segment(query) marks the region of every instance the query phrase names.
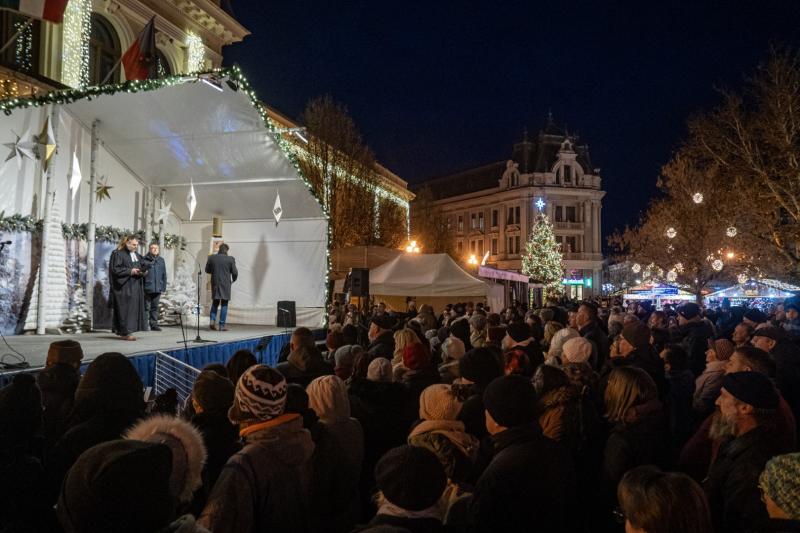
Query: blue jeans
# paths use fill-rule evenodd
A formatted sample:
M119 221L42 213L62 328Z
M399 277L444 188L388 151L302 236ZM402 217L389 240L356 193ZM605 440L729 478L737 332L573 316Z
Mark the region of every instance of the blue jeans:
M213 323L216 321L217 311L221 302L221 308L219 325L224 326L226 319L228 304L228 300L214 299L211 307L210 314L210 322Z

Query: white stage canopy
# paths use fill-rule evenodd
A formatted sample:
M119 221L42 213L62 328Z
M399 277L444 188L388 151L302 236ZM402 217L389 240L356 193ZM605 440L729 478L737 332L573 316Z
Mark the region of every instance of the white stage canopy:
M97 204L95 223L143 231L145 222L144 199L149 192L156 199L162 192L171 209L166 225L169 231L184 236L188 242L184 261L202 268L211 245L211 218L223 217L223 238L231 247L230 254L236 258L240 276L233 289L228 321L234 323L275 324L277 300L295 300L299 325L318 326L323 323L327 273L328 224L326 215L285 148L285 142L268 119L237 68L217 72L49 94L34 100L0 102L7 116L0 117L0 143L14 143L16 133L25 139L39 133L53 105L61 112L56 134L58 150L55 156L55 201L61 221L70 224L88 222L91 128L95 124L101 144L97 159L97 176L111 186L110 198ZM45 182L39 161L23 159L18 170L16 158L5 163L0 174L0 211L40 217ZM69 189L73 154L80 166L83 179L75 199ZM193 185L197 204L191 221L186 199ZM276 224L273 208L279 194L283 213ZM172 277L180 256L168 268Z
M370 293L376 295L443 297L485 297L487 290L485 283L469 274L458 266L448 254L402 254L394 259L370 271Z

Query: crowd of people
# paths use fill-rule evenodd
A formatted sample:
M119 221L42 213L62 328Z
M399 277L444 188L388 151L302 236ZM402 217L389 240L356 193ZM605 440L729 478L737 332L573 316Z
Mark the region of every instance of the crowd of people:
M657 311L641 304L600 309L594 302L551 302L536 311L519 304L495 314L481 304L456 303L439 312L411 301L404 313L393 313L378 304L366 316L353 306L332 305L324 346L308 328L297 328L275 366L261 365L250 351L235 352L226 363L209 365L198 374L189 399L180 406L174 390L145 402L142 380L123 355L109 352L94 359L80 376L83 353L79 343L67 339L51 344L45 369L36 374L20 374L0 392L0 531L131 532L411 531L671 532L678 533L800 531L800 453L796 453L800 410L800 321L796 304L788 303L770 313L727 306L712 310L690 303Z

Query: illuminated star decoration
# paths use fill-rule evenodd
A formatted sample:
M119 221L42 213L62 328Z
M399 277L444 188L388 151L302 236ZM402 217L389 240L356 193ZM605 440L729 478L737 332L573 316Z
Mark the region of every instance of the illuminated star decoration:
M98 184L95 190L96 199L99 203L104 199L110 199L110 190L114 187L107 185L107 176L101 176L98 180Z
M43 169L46 171L50 161L56 149L56 145L52 125L48 116L45 120L41 133L35 137L36 146L35 147L37 156L42 162Z
M21 170L23 157L26 157L32 160L36 157L34 150L36 144L29 141L21 141L21 137L12 131L15 137L15 141L10 143L4 143L4 146L8 148L10 151L4 162L7 162L16 156L17 160L18 170Z
M193 185L192 183L186 200L186 204L189 211L189 219L191 222L195 210L197 205L197 201Z
M535 203L536 206L539 210L541 212L545 206L545 203L542 198L538 198L536 202Z
M72 172L69 186L72 193L72 199L74 200L79 188L82 177L80 169L80 164L77 156L77 152L73 152Z
M276 198L273 208L272 212L275 218L276 222L276 226L277 226L282 216L282 209L279 192L278 191Z
M167 219L169 217L171 210L171 203L164 205L157 210L157 222L160 223Z

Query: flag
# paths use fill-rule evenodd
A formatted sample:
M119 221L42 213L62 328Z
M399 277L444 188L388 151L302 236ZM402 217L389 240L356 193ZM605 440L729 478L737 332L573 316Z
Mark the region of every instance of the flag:
M276 226L278 225L280 220L282 216L282 208L279 193L277 194L273 209L272 211L276 221Z
M63 16L69 0L0 0L0 9L8 9L16 11L28 16L49 21L55 23L61 23L63 20Z
M69 187L72 192L72 200L74 200L79 188L82 178L80 168L80 164L77 156L77 152L73 152L72 172Z
M157 77L157 63L154 20L156 20L154 15L143 29L138 37L123 55L121 60L127 80L131 80L135 79L140 80Z

